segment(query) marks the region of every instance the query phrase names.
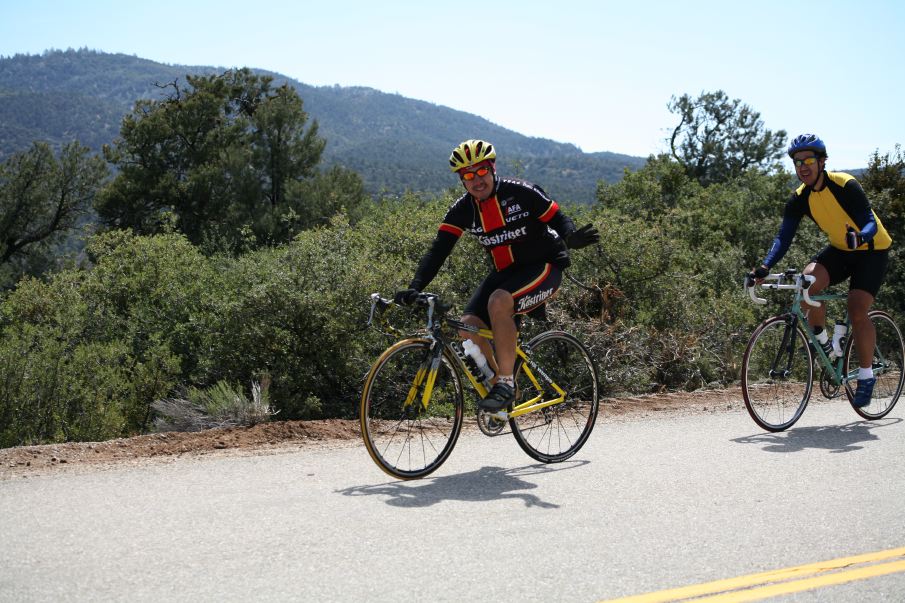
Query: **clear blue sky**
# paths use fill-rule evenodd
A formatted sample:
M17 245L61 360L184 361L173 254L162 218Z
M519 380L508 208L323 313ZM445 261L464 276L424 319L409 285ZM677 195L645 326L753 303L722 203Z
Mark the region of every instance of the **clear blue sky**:
M459 2L368 0L153 1L141 4L114 0L0 0L0 55L39 54L48 49L82 48L124 53L169 64L264 68L312 85L365 86L469 112L523 134L574 143L586 151L611 151L643 156L667 149L664 140L677 120L666 108L671 96L722 90L759 111L767 129L819 133L828 144L831 169L863 167L874 149L886 154L905 138L905 1L714 1L663 2L592 0Z

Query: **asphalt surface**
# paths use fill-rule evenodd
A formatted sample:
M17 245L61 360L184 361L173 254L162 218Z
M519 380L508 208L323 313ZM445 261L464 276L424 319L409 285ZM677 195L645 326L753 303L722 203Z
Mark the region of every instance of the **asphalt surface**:
M763 433L742 410L599 421L586 447L567 463L541 466L524 454L509 434L490 439L477 433L463 435L450 459L432 477L412 482L395 481L380 472L359 443L254 456L206 458L0 481L0 601L599 601L905 547L905 425L901 403L886 420L864 422L843 402L809 407L796 427L782 434ZM783 601L899 601L905 599L904 570L779 597Z

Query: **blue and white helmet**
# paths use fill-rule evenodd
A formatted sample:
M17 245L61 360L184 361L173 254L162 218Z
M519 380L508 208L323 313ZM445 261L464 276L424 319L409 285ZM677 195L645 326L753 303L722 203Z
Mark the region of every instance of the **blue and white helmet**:
M814 151L819 156L827 156L825 143L815 134L802 134L793 139L788 148L788 154L791 158L797 152L808 150Z

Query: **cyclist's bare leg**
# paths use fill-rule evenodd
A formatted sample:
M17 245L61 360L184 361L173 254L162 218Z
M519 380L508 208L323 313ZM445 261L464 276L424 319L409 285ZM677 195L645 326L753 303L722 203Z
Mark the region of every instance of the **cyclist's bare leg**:
M508 291L501 289L497 289L489 296L488 309L494 334L494 341L495 353L500 375L512 375L514 370L517 339L517 330L514 319L514 299Z
M465 331L459 331L459 335L464 339L469 339L478 345L488 362L491 368L497 373L499 372L493 347L488 339L479 335ZM491 327L478 317L471 314L466 314L461 317L461 321L468 325L483 329L488 329ZM494 334L495 339L497 334Z
M803 274L815 276L816 280L811 285L808 290L809 295L815 295L819 293L829 285L829 275L825 267L818 263L812 262L805 267ZM819 307L810 306L806 302L802 301L802 310L807 315L808 323L812 330L818 326L825 327L826 317L826 311L825 304L821 303Z
M871 367L876 338L876 330L869 318L868 313L874 300L873 296L869 292L859 289L849 290L848 301L848 310L849 318L852 324L852 335L857 352L860 368L867 368Z

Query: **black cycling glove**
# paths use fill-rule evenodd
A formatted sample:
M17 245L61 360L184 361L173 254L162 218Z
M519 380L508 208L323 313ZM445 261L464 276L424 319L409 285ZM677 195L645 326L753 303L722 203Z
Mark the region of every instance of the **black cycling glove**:
M394 296L394 303L401 305L411 305L415 300L418 294L421 293L416 289L411 288L402 290L396 292Z
M763 265L761 265L752 271L752 275L756 278L761 279L766 277L769 273L769 268Z
M579 249L595 243L599 243L600 237L598 230L590 223L568 234L565 241L567 247L573 249Z

